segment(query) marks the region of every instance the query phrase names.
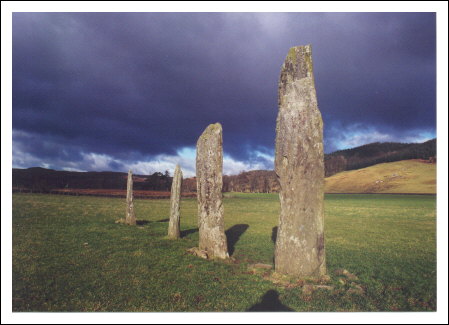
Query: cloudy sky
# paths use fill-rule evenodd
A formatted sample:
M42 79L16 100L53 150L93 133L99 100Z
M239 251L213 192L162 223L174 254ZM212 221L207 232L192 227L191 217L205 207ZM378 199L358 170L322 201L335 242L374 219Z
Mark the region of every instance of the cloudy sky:
M198 137L209 123L221 122L223 129L225 174L235 174L243 170L273 168L273 160L277 106L277 84L281 66L290 46L312 44L318 102L324 121L325 152L330 152L373 142L421 142L435 137L436 127L436 34L434 13L13 13L12 28L12 100L13 167L22 168L38 166L62 170L126 171L131 168L135 173L144 174L173 169L178 162L187 176L195 175L195 146Z

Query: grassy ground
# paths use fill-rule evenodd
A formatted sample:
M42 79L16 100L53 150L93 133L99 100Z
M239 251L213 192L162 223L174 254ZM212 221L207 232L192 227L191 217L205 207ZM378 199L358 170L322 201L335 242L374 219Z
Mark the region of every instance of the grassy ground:
M432 164L416 160L404 160L402 161L379 164L365 168L342 172L325 179L326 184L325 189L326 193L427 193L436 194L436 164Z
M181 206L183 239L175 241L165 239L169 200L136 200L135 205L139 225L134 227L113 222L125 215L124 199L30 194L13 194L13 311L237 311L256 310L337 311L359 311L436 310L436 297L435 196L367 195L325 195L327 265L334 290L318 290L310 295L304 294L299 286L277 285L265 279L262 274L248 269L249 262L272 263L274 243L273 229L277 224L279 206L277 194L227 194L224 199L225 219L230 250L237 262L231 263L204 260L185 253L186 249L197 246L196 199L184 199ZM363 294L349 293L350 283L342 284L334 271L342 267L359 276L358 284L365 290Z

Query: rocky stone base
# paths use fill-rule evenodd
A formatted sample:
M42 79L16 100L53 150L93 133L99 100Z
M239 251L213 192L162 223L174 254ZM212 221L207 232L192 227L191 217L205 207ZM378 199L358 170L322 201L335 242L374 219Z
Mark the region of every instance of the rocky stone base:
M194 247L187 250L187 253L191 254L195 256L197 256L204 259L208 259L209 257L207 253L207 251L199 249L198 247Z
M301 294L306 300L311 298L312 294L317 291L325 291L333 293L337 293L363 295L365 292L365 288L356 282L358 278L356 275L344 269L338 269L333 272L338 278L333 278L328 275L324 275L317 278L307 278L299 279L287 276L274 271L273 270L273 266L269 264L256 263L248 265L248 274L252 274L260 276L264 279L287 289L297 288L301 288Z

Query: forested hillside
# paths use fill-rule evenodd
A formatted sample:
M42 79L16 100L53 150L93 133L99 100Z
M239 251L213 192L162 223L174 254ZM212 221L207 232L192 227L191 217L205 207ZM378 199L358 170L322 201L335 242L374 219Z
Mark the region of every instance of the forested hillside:
M388 142L384 143L373 143L361 146L355 148L337 151L330 154L325 155L325 173L326 177L337 173L341 171L359 169L381 163L389 162L412 159L436 159L436 138L422 143L412 143L412 144Z

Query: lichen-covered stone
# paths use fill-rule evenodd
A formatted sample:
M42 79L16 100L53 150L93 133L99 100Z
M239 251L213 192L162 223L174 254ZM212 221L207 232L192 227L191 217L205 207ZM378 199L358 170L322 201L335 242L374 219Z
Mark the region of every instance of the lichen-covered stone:
M323 275L318 279L320 284L330 283L332 280L330 276L326 274L324 275Z
M204 259L208 259L208 255L206 251L202 250L197 247L194 247L189 249L188 248L187 252L192 255L197 256Z
M126 214L125 223L129 225L136 225L136 219L134 211L133 200L133 183L132 172L130 169L128 173L127 186L126 207Z
M175 169L174 176L172 182L170 202L170 211L168 231L168 238L173 239L180 238L180 202L182 182L182 172L178 164Z
M311 295L315 290L314 286L310 284L306 284L304 285L303 285L302 289L302 293L305 295Z
M344 276L350 280L354 281L358 280L358 277L354 274L345 269L336 269L334 272L335 274L340 276Z
M222 194L222 169L223 163L222 140L222 128L220 124L210 124L199 138L197 143L196 162L197 189L198 211L199 241L199 249L207 252L208 257L225 259L229 257L228 252L223 213Z
M276 140L275 169L280 185L280 197L281 209L275 251L275 270L280 273L300 277L318 277L326 273L324 239L324 212L323 208L324 168L323 135L323 127L321 115L318 107L314 82L311 45L292 47L281 69L278 94L279 109L276 128Z
M364 290L361 286L354 283L350 283L351 287L348 289L347 294L356 294L360 295L364 294Z

